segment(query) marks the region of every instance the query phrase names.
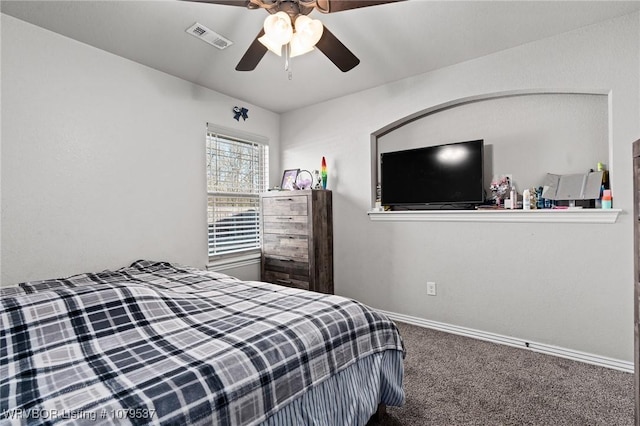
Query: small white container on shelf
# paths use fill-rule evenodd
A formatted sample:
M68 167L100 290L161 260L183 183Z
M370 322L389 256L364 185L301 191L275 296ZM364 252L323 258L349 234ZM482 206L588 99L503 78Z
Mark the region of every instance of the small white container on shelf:
M530 210L531 208L531 198L530 191L529 189L525 189L523 192L523 203L522 201L523 210Z

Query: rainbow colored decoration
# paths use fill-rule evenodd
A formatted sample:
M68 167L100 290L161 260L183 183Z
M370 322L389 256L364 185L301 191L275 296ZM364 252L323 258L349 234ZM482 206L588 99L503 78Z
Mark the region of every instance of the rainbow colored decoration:
M321 168L322 187L326 190L327 184L327 169L325 157L323 155L322 159Z

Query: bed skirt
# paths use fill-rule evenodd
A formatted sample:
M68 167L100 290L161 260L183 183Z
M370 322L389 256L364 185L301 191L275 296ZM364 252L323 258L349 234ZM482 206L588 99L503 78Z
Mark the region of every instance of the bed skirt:
M384 352L371 355L364 358L321 383L274 414L261 424L265 426L298 425L366 425L371 416L376 414L379 404L394 406L400 406L404 404L403 377L403 360L401 352L389 350ZM380 375L372 375L371 371L379 371Z

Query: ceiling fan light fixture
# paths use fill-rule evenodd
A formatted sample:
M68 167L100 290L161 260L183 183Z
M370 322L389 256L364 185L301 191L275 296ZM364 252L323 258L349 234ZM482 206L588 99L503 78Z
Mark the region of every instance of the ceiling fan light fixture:
M253 71L268 50L285 57L285 69L288 71L290 56L300 55L316 48L343 72L349 71L359 64L360 60L327 28L320 22L305 17L314 10L323 13L332 13L390 3L401 2L407 0L191 0L191 1L238 6L242 6L251 9L263 9L271 15L264 21L263 28L252 42L236 66L237 71Z
M305 46L312 47L316 45L322 36L323 32L323 24L318 20L312 19L305 15L299 15L295 21L295 33L300 40L300 43Z
M304 40L298 33L294 33L291 41L289 45L290 47L290 56L291 58L305 54L314 50L314 45L310 45L304 41Z
M283 44L278 43L273 41L267 34L266 34L261 37L258 38L258 41L262 44L269 50L279 56L282 56L282 50Z
M281 11L267 17L264 22L264 27L265 35L273 42L281 45L289 43L293 34L293 29L290 17L286 12Z

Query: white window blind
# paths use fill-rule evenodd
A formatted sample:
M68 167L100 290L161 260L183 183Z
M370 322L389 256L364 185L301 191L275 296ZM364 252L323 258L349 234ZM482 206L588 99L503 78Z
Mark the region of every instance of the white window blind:
M240 137L226 134L208 125L206 141L207 171L208 205L208 253L210 257L216 255L241 252L260 248L260 217L259 194L267 189L268 179L268 146L258 141L252 141L250 137ZM255 136L256 140L262 139Z

